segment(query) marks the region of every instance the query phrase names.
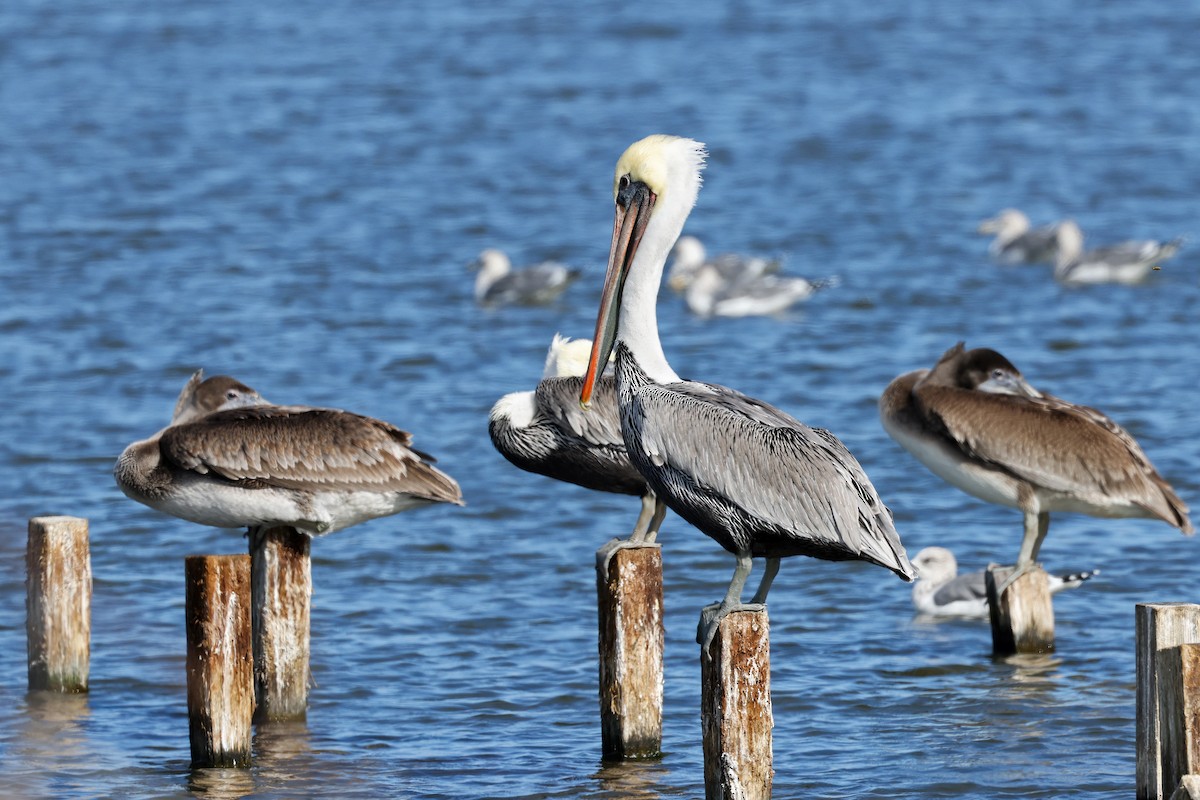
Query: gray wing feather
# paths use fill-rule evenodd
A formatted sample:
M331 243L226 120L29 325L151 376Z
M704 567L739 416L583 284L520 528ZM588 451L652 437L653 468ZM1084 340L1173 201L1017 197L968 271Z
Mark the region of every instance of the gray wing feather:
M535 391L536 402L539 408L576 436L593 444L613 446L624 449L624 441L621 432L615 381L612 375L605 375L597 382L593 395L591 408L586 411L580 407L579 399L583 381L582 377L547 378L540 381Z
M868 553L909 573L914 573L893 526L891 514L879 498L861 466L838 439L826 430L810 428L774 407L724 387L690 381L661 386L650 384L639 390L638 397L644 413L641 447L655 464L668 464L766 522L827 542L837 542L853 552Z
M986 597L986 581L984 572L979 571L958 576L945 584L934 593L933 598L935 605L942 606L961 601L975 601Z

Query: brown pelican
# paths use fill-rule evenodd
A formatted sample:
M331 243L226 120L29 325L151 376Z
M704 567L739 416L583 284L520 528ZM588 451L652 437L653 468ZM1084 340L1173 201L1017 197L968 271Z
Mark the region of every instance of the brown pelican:
M767 558L767 568L751 603L764 603L782 556L805 555L832 560L862 560L881 565L910 580L915 574L892 523L892 518L858 463L833 433L808 427L774 407L722 386L681 379L668 364L659 340L656 317L657 294L667 256L697 198L705 154L702 144L689 139L656 134L633 144L619 159L614 180L615 220L610 253L591 357L580 398L585 407L592 401L600 374L614 348L622 434L631 460L663 502L736 556L737 565L727 592L699 638L706 652L722 616L741 608L741 593L755 556Z
M1010 264L1046 262L1054 262L1057 250L1056 226L1046 226L1032 229L1028 217L1020 210L1009 208L1002 211L994 217L983 221L978 228L979 234L994 234L995 238L989 246L989 254L997 261Z
M930 616L950 616L988 619L985 572L981 570L961 575L957 574L957 562L952 552L944 547L925 547L911 560L919 572L912 591L912 602L919 614ZM1063 575L1048 575L1048 587L1051 594L1080 586L1101 570L1093 570Z
M113 473L124 494L153 508L196 523L229 528L286 525L311 535L322 535L371 519L439 501L463 505L459 488L454 480L432 466L432 458L410 447L411 435L385 422L335 409L271 405L255 391L227 375L205 379L198 370L180 393L170 425L149 438L129 445L118 459Z
M942 479L983 500L1023 511L1024 534L1014 575L1022 573L1034 563L1047 532L1050 512L1067 511L1107 518L1132 517L1160 519L1188 534L1193 533L1186 506L1152 465L1132 436L1101 412L1039 392L1030 385L1012 363L992 349L965 350L961 341L942 356L933 369L910 372L892 381L878 403L884 428L894 439Z
M1183 240L1179 238L1166 242L1151 240L1125 242L1085 252L1083 248L1084 239L1082 231L1074 220L1065 220L1057 226L1057 254L1054 273L1055 279L1066 284L1119 283L1130 284L1142 281L1153 270L1159 269L1159 263L1173 256L1179 249Z
M578 400L592 343L588 340L570 340L556 334L549 350L542 379L534 391L507 394L495 403L489 417L489 433L494 446L506 459L519 468L594 490L640 496L642 500L642 509L630 540L632 544L653 543L666 511L666 506L656 502L654 493L630 462L621 435L614 378L610 371L602 376L596 387L591 412L579 409Z
M474 286L474 295L477 303L484 305L499 305L516 304L531 305L546 304L556 300L570 284L579 277L579 271L571 269L560 263L549 261L514 271L507 255L500 250L488 249L483 251L471 266L478 271Z

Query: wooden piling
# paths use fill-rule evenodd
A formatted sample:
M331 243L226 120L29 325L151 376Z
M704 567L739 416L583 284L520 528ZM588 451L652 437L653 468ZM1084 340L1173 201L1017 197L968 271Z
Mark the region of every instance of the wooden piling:
M309 676L310 644L310 613L312 586L310 550L310 537L289 527L251 530L250 541L254 668L256 707L255 721L304 718L306 712Z
M87 519L67 516L44 516L29 519L26 557L28 686L30 691L45 690L73 693L87 691L90 665L90 611L92 584Z
M597 576L599 635L599 685L603 758L608 759L651 757L661 754L662 728L664 631L661 547L656 543L632 548L612 549L606 545L597 552Z
M711 659L701 655L703 748L706 800L766 800L771 797L773 775L772 762L772 735L773 721L770 686L769 621L765 608L760 611L741 611L732 613L722 619L710 649Z
M1196 747L1200 677L1196 647L1182 647L1200 641L1200 605L1181 603L1160 603L1156 604L1137 604L1135 611L1136 637L1136 797L1140 800L1161 800L1171 796L1185 774L1200 770L1196 760Z
M249 766L251 753L251 725L254 706L253 663L251 641L250 588L250 558L244 555L190 556L185 559L187 663L187 691L192 768Z
M986 575L986 589L992 633L994 654L1000 656L1020 654L1048 653L1054 651L1054 616L1047 574L1038 564L1019 577L999 595L998 589L1016 569L1011 566L989 565Z

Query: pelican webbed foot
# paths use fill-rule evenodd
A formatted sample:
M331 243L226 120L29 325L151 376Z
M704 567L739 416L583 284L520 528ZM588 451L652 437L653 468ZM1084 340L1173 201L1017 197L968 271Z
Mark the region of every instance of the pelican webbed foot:
M662 547L652 540L637 539L636 534L627 539L612 538L596 551L596 566L598 574L606 584L609 578L609 565L613 557L619 550L646 547Z
M706 662L711 661L710 645L715 638L721 622L725 617L732 613L744 611L751 612L760 612L766 609L766 604L754 602L750 603L735 602L728 605L724 601L713 603L703 607L697 628L696 639L697 643L701 645L703 656Z
M1030 561L1023 564L1019 562L1014 569L997 588L997 597L1001 596L1018 579L1032 572L1042 569L1041 563Z

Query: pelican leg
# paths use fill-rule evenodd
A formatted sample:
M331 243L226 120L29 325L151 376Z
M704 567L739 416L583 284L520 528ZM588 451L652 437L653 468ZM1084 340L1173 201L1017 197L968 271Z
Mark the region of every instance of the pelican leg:
M642 507L633 531L628 539L611 539L596 551L596 563L603 580L608 583L608 566L616 552L621 549L632 548L653 545L658 529L666 510L666 506L657 500L653 492L648 492L642 499Z
M653 515L648 527L643 543L648 544L654 543L664 518L667 511L667 506L660 500L655 497Z
M751 600L751 604L756 604L765 605L768 592L780 568L780 558L768 558L766 561L766 567L758 588L755 594Z
M697 640L702 646L703 655L707 659L711 658L709 647L716 634L721 620L730 613L742 610L761 610L763 605L745 604L741 602L742 591L752 569L752 557L749 551L741 551L736 556L737 561L734 573L724 598L720 603L711 604L703 608L697 632ZM770 582L766 581L768 590Z
M1036 559L1041 546L1048 532L1049 520L1049 512L1041 512L1025 511L1024 516L1024 535L1015 570L1008 577L1001 585L997 591L1001 594L1016 580L1036 567Z
M635 526L628 540L633 543L642 543L645 539L650 528L651 519L656 509L656 501L653 492L649 492L641 497L641 509Z

